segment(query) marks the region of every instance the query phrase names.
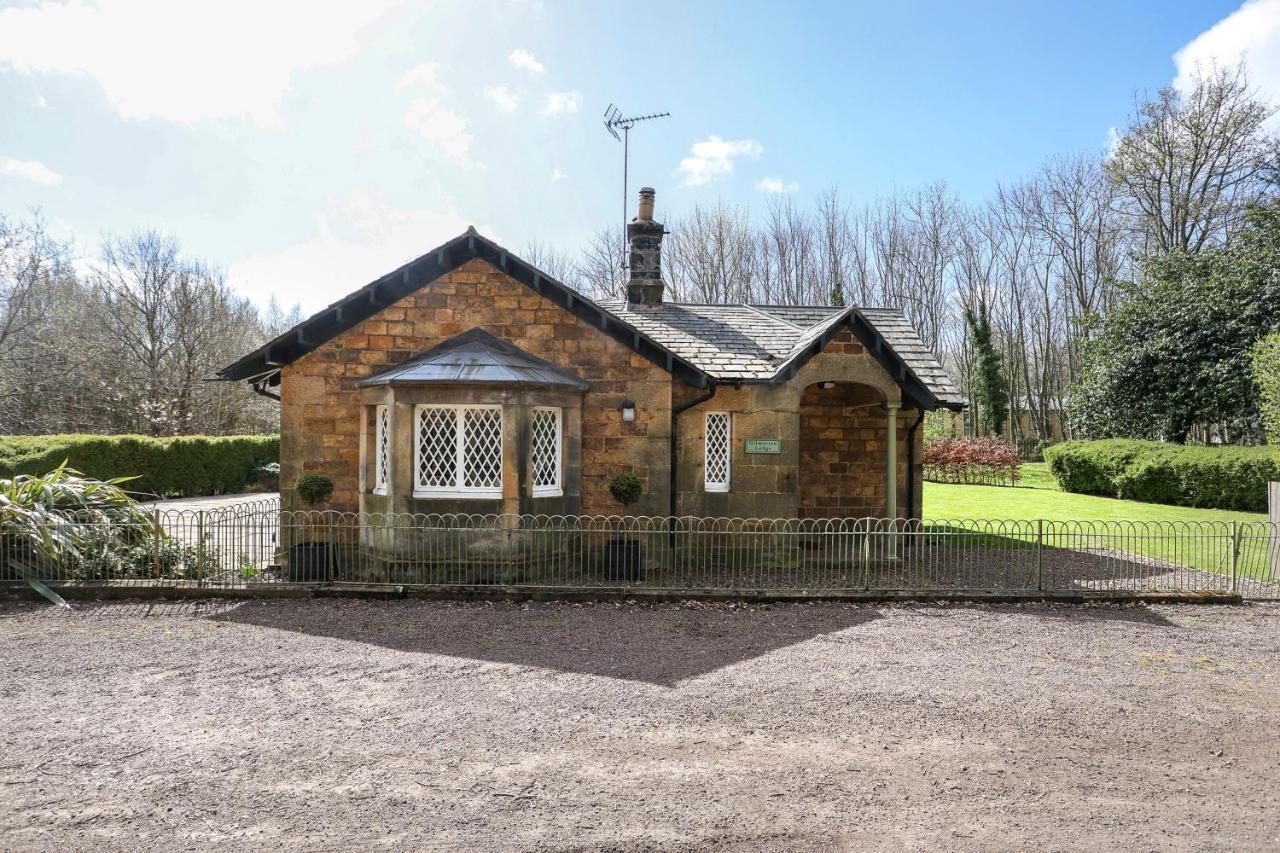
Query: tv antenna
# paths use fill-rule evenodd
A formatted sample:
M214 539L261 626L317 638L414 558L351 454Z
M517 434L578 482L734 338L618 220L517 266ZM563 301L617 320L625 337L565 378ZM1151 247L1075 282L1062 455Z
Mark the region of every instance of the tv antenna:
M629 132L637 123L670 116L668 112L626 117L622 115L621 110L611 103L604 114L604 126L616 141L621 141L624 146L624 168L622 198L623 222L622 235L622 268L626 267L626 241L629 144ZM622 129L622 136L617 132Z

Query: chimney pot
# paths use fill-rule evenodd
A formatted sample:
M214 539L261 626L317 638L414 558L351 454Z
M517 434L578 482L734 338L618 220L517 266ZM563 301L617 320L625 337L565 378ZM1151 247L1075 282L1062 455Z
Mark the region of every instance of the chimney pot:
M639 202L637 219L644 221L652 221L654 212L655 192L653 188L647 187L642 187L639 192Z

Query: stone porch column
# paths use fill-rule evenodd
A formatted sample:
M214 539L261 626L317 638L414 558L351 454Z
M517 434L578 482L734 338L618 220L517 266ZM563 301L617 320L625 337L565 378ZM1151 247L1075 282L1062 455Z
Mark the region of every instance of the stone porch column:
M897 498L897 416L901 403L894 401L888 401L884 405L887 414L886 425L887 432L886 441L886 497L885 518L892 520L898 518Z
M894 560L898 558L897 549L896 520L898 516L897 501L897 415L900 408L900 401L885 401L886 417L886 499L885 516L888 527L885 538L885 559Z

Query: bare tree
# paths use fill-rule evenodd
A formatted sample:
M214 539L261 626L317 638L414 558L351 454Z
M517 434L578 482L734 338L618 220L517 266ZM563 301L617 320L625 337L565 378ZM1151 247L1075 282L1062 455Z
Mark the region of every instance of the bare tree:
M663 249L664 272L675 296L689 301L708 302L750 301L756 282L756 245L747 210L717 203L713 207L695 206L690 214L673 222Z
M532 240L527 243L522 256L524 260L548 275L572 287L578 288L578 270L571 256L554 248L548 244L536 240Z
M619 260L622 256L618 229L605 227L597 232L582 253L575 268L577 279L586 295L595 299L617 298L625 295L625 276Z
M1191 91L1184 93L1172 87L1163 88L1154 98L1139 103L1127 129L1108 160L1108 169L1119 187L1121 204L1134 230L1160 252L1179 250L1194 252L1226 241L1241 221L1246 204L1265 190L1264 174L1274 156L1276 141L1262 132L1264 122L1275 112L1275 107L1254 95L1242 63L1238 67L1197 70Z

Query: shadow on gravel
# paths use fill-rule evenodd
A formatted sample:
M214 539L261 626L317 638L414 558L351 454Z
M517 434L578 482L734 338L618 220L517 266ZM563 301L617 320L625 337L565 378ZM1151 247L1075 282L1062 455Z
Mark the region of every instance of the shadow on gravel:
M1049 619L1081 624L1096 623L1125 623L1160 628L1180 629L1184 627L1149 609L1146 605L1122 603L1102 603L1088 604L1068 603L1048 604L1037 602L1024 605L988 604L981 605L982 609L988 612L1040 620ZM957 610L973 608L969 603L918 610L918 614L933 618L947 618ZM1192 603L1183 606L1195 608Z
M777 608L729 609L550 604L482 604L450 605L414 602L310 602L276 603L245 603L207 618L370 644L403 651L513 664L638 681L667 686L816 637L863 625L881 618L873 608L835 605L791 606Z

